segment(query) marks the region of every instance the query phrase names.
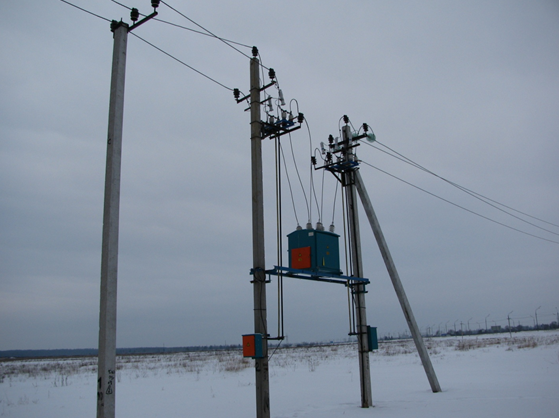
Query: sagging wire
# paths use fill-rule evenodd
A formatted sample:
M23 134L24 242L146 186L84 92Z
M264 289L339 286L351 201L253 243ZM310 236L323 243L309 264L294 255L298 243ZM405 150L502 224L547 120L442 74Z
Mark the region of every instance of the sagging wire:
M495 205L499 205L528 217L553 226L559 227L558 225L552 223L520 211L489 198L469 189L445 178L431 171L387 146L377 141L376 142L380 145L386 148L397 155L394 155L371 144L365 143L368 145L388 155L423 171L447 183L469 195L498 210L514 218L530 225L546 232L559 236L559 234L537 225L511 213ZM496 204L489 203L491 202Z
M284 166L289 189L291 197L292 204L295 218L297 225L298 228L300 225L297 214L294 198L293 192L290 179L288 170L287 169L286 161L283 149L280 142L280 150Z
M334 225L335 214L336 204L337 195L339 184L339 183L340 182L336 181L336 186L334 196L334 200L332 212L332 216L331 229ZM331 232L333 232L332 230Z
M232 45L226 40L216 35L215 34L196 22L167 3L165 1L161 0L162 5L163 4L180 15L206 32L215 38L226 44L228 46L233 49L247 58L252 59L252 57L251 57Z
M200 31L180 25L161 19L157 18L153 18L153 20L162 23L192 32L198 34L209 37L215 37L215 36L205 32ZM238 42L224 38L220 38L227 42L248 48L251 48L251 46ZM126 5L115 0L110 0L120 6L129 10L132 10L132 8ZM145 17L145 14L139 13L140 16Z
M309 125L306 118L304 119L307 129L309 137L309 144L311 160L309 167L310 175L310 187L311 199L313 196L317 207L318 217L318 222L322 226L322 215L316 194L316 191L314 185L314 178L313 174L314 168L312 162L312 137ZM312 217L312 202L311 204L311 212L309 215L310 220ZM318 223L317 225L318 228Z
M68 1L64 0L59 0L82 11L101 19L107 21L107 22L111 22L111 20L102 16L101 16L83 8L76 5Z
M264 99L261 102L266 123L270 125L275 125L279 122L293 122L295 118L293 114L294 102L297 109L298 118L303 116L299 111L298 103L296 99L290 99L288 110L279 82L277 75L273 69L269 68L268 75L272 81L273 86L278 93L273 96L266 91ZM289 141L292 159L299 182L304 197L310 223L312 206L309 202L298 166L294 151L293 140L289 132ZM300 225L294 200L293 191L281 141L278 148L282 158L288 182L294 212L298 229ZM263 79L265 77L264 70L265 66L261 66L260 72ZM262 60L259 51L258 53L259 60ZM298 123L302 123L303 117Z
M309 205L309 203L301 177L299 171L295 157L292 140L291 134L289 134L289 139L291 152L295 168L300 185L302 190L306 205L307 209L308 217L308 223L311 223L311 211Z
M360 162L385 174L402 182L434 197L452 205L468 212L484 219L520 233L539 239L553 243L559 244L559 242L536 235L505 224L466 208L451 201L447 199L441 197L424 189L409 182L387 172L360 159Z
M234 89L227 86L223 84L211 77L198 70L182 61L171 54L162 49L158 47L152 43L132 32L129 33L131 34L144 42L154 48L171 58L190 69L222 87L230 91L234 91Z

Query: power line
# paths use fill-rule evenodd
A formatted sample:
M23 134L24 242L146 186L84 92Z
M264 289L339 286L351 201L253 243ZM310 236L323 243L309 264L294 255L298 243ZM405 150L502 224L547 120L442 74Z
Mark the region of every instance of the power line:
M228 90L233 91L234 89L227 86L214 79L200 71L182 61L171 54L158 47L150 42L139 36L133 32L130 33L144 42L149 45L183 65L199 74L213 82L224 88Z
M167 21L159 18L154 18L153 20L179 28L195 33L209 37L215 37L213 35L200 31ZM228 42L234 44L248 48L251 48L251 46L238 42L224 38L221 38ZM110 0L113 2L129 10L133 9L132 8L115 0ZM140 13L141 17L146 15Z
M295 157L291 135L291 133L289 133L289 139L291 152L293 160L296 173L301 187L307 208L308 220L309 224L311 221L311 211L310 204L312 207L312 195L311 197L311 201L309 206L309 201L306 194L304 185L303 185Z
M283 147L280 142L279 147L284 165L289 188L289 192L290 192L292 204L296 221L298 227L300 225L297 214L294 198L293 192L289 175L287 168L286 161L283 149Z
M385 171L362 160L360 162L377 170L402 182L411 186L428 194L454 206L473 214L487 220L502 226L532 237L536 238L553 243L559 244L559 242L538 236L521 230L505 224L480 214L448 200L426 190L402 179Z
M318 201L314 184L314 180L313 171L314 171L313 164L309 161L310 171L310 190L309 192L311 196L311 207L312 205L312 199L313 195L317 207L318 215L318 220L322 223L322 217L321 208ZM312 138L311 134L310 127L306 118L305 117L304 121L306 125L309 137L310 155L312 157Z
M419 169L440 179L486 204L512 217L539 229L555 235L559 236L559 233L554 232L519 217L489 202L491 202L521 214L553 226L559 227L559 226L552 223L533 216L496 201L449 180L431 171L387 146L377 141L376 142L397 155L394 155L371 144L365 143L370 146L382 152Z
M82 11L99 18L108 22L111 22L111 20L99 15L92 12L76 5L69 2L65 0L59 0Z
M193 20L174 8L164 1L161 1L161 3L168 7L172 10L200 28L205 31L212 36L221 41L231 48L238 52L244 56L250 59L252 59L252 57L251 57L232 45L226 40L216 35Z

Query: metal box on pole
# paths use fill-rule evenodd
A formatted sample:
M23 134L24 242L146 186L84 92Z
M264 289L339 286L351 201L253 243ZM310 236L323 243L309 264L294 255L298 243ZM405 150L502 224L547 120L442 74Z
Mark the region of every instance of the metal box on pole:
M333 274L341 274L339 256L339 235L331 232L311 229L300 229L288 234L289 264L290 268L301 270L309 270L316 273L323 272Z
M262 344L263 338L262 334L247 334L242 336L243 340L243 357L263 358L263 349Z
M367 326L367 335L368 347L368 351L378 350L378 344L377 327Z

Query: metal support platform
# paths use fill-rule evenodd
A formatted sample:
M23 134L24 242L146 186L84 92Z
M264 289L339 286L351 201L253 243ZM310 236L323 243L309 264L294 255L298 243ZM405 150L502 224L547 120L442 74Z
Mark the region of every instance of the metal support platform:
M369 279L335 274L332 274L325 272L293 269L288 267L278 266L274 266L274 268L270 270L265 270L266 274L300 279L339 284L351 287L357 285L365 285L370 284ZM250 274L254 275L254 269L251 269Z

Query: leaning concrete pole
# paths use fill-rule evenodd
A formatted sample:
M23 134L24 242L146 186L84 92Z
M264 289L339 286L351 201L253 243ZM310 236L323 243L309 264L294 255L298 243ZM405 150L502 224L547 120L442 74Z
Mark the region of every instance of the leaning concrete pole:
M255 358L256 400L257 418L270 418L269 391L269 376L267 330L266 291L264 232L263 178L262 159L261 114L260 91L260 80L259 76L260 64L257 55L257 51L254 47L250 67L251 141L252 191L252 212L253 262L254 330L256 334L262 334L263 358Z
M100 310L97 397L97 418L115 418L116 354L117 277L118 257L119 213L122 137L124 97L125 73L128 25L121 22L115 23L112 28L114 35L114 42L109 113L106 166L102 245Z
M355 171L355 184L380 250L398 298L423 365L432 390L434 392L440 392L441 389L427 350L425 346L411 308L390 253L380 226L359 172Z

